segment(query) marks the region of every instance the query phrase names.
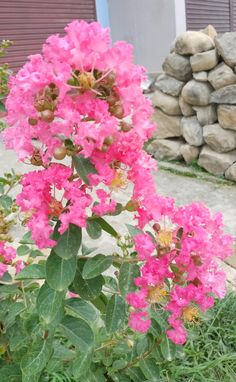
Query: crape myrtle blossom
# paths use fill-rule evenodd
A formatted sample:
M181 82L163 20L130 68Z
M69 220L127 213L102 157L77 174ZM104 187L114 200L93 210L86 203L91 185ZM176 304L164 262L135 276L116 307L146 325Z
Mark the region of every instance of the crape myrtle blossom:
M10 92L6 104L8 113L7 121L10 126L4 133L6 147L16 150L21 161L41 168L23 175L21 182L22 190L16 200L26 218L27 224L32 232L32 237L39 248L52 247L56 244L52 237L55 221L60 220L60 233L65 232L71 222L80 227L86 227L88 218L115 213L117 208L116 191L127 187L128 183L132 183L132 195L123 208L132 213L140 233L133 238L141 275L133 280L137 290L127 295L127 301L131 308L129 323L130 327L143 333L151 326L150 310L158 306L169 312L169 328L166 333L172 341L183 344L186 340L185 323L197 320L200 310L204 311L213 305L215 295L222 298L225 292L225 276L218 267L217 258L223 259L231 253L232 239L222 232L222 219L219 214L212 217L207 209L201 203L183 207L175 207L174 199L157 195L152 173L156 168L156 162L143 150L143 146L151 137L155 127L152 121L152 105L142 92L141 83L145 76L144 68L133 63L132 46L124 42L118 42L112 45L108 29L103 29L99 24L74 21L65 28L65 36L54 35L49 37L43 46L42 54L33 55L15 77L10 79ZM92 169L84 178L78 170L81 160ZM5 273L5 263L1 262L0 272Z
M214 305L214 297L223 298L225 294L225 273L219 269L217 258L222 259L232 254L232 237L225 234L222 229L222 217L219 213L212 217L208 209L201 204L194 204L184 207L174 208L167 217L172 219L173 226L172 231L154 225L155 237L145 234L138 234L134 239L135 245L139 258L143 261L140 271L140 276L135 279L135 285L140 289L133 293L128 294L127 301L138 312L146 312L154 304L158 304L171 313L168 320L171 328L167 330L168 337L177 344L185 343L187 336L184 323L193 322L199 318L200 311L204 312ZM165 281L167 277L171 286L167 293L165 286ZM137 330L138 325L131 320L130 324L133 329ZM142 324L140 316L135 316L140 322ZM163 248L163 237L166 241Z
M6 243L2 241L0 241L0 277L1 279L4 275L4 274L11 270L11 274L13 269L15 273L18 273L24 266L24 262L21 260L16 260L16 251L12 246L6 245Z

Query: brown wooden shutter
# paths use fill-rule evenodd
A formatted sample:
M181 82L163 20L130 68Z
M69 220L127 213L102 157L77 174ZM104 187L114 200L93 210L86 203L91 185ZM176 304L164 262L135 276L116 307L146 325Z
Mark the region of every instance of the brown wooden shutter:
M18 70L25 62L28 55L40 52L43 43L49 35L56 33L64 33L63 29L69 22L75 19L83 19L87 21L91 21L96 20L96 13L95 0L14 0L0 0L0 40L7 39L12 40L15 44L9 48L9 51L5 58L0 58L0 63L7 61L14 71Z
M236 31L236 0L230 0L231 8L231 29L232 31Z
M235 0L186 0L186 24L187 30L199 30L205 28L208 24L212 24L216 29L218 33L228 32L228 31L232 30L231 21L231 16L232 2L234 2L235 12L236 17L236 4Z

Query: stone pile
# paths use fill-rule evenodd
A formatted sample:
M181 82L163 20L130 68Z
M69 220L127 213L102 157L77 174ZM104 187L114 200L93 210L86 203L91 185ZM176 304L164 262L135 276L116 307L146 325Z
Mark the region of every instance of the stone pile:
M187 31L178 36L172 45L171 52L163 63L163 72L158 74L152 101L155 108L154 119L157 123L158 127L155 134L155 138L149 146L148 151L158 159L176 160L183 159L188 163L197 160L199 165L214 175L223 175L228 179L236 181L236 45L236 32L230 32L218 36L213 26L209 26L204 30L199 32L193 31Z

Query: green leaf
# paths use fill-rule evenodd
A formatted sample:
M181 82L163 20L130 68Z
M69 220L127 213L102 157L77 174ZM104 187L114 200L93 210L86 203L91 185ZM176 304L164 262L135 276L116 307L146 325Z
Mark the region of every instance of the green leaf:
M16 319L16 317L26 309L24 303L22 302L15 302L14 304L10 305L9 310L8 308L8 313L4 322L4 329L7 330L8 328L12 326Z
M9 212L10 212L12 204L12 198L7 195L1 195L0 198L0 206L5 210Z
M96 222L99 223L99 224L103 230L112 236L116 238L119 238L120 235L118 233L108 222L103 219L104 218L98 217L100 218L96 218Z
M161 338L160 347L161 352L163 356L166 361L172 361L174 358L176 351L176 345L171 342L165 334L163 334Z
M98 248L94 247L90 248L86 247L83 243L82 246L82 255L85 256L89 255L90 254L96 250Z
M46 262L46 279L50 287L58 291L62 291L66 289L73 281L75 276L76 270L76 257L73 257L67 260L63 259L55 254L57 253L52 250Z
M19 288L15 285L0 285L0 294L1 296L8 295L12 295L20 293L20 292Z
M120 268L119 279L119 286L121 294L124 297L130 292L135 290L136 288L134 284L134 279L139 276L140 272L139 270L139 266L137 264L129 263L128 264L127 262L122 264Z
M141 234L143 233L140 229L133 226L129 224L126 224L127 227L130 235L131 237L135 237L137 234Z
M59 256L64 259L69 259L72 257L77 255L81 244L81 240L82 236L81 232L81 228L73 224L70 224L68 229L61 235L60 235L56 245L53 249L55 253Z
M30 247L29 247L26 245L21 245L17 248L17 252L18 256L24 256L28 254L29 254L30 250L31 250Z
M159 377L160 375L160 371L154 359L152 358L144 358L139 362L139 366L141 370L147 379L149 379L154 382L158 382L160 381Z
M15 280L35 279L45 279L46 275L45 268L45 263L41 264L31 264L22 269L15 277Z
M133 382L138 382L145 381L145 377L140 368L136 367L131 367L133 368L129 368L126 373L127 373Z
M66 316L60 325L62 327L65 334L70 341L73 345L79 348L84 352L88 352L88 351L94 344L94 336L93 332L91 328L86 321L83 320L79 318L69 317L71 316Z
M9 364L11 365L7 365L0 368L0 381L5 382L17 382L21 381L21 373L20 366L16 364Z
M105 314L106 310L106 308L108 301L107 297L104 293L100 293L100 294L97 298L92 300L93 305L103 314Z
M95 168L89 159L82 156L73 156L72 159L74 166L78 174L85 184L89 185L89 180L88 175L92 173L94 174L98 173L97 172Z
M119 369L123 369L127 364L128 363L127 360L123 359L118 359L120 360L115 360L112 365L112 369L119 370Z
M44 256L43 252L40 251L36 249L35 250L31 250L29 256L32 258L41 257L39 256L43 257Z
M89 300L93 300L100 295L104 281L103 277L100 275L94 278L86 280L82 277L83 265L84 265L84 261L85 260L81 261L82 260L78 261L78 265L75 278L74 277L73 287L73 291L74 291L79 294L82 299Z
M91 323L93 323L97 318L97 312L93 305L90 303L79 298L72 298L66 301L66 307L67 313L72 315L76 317L79 317Z
M82 277L85 279L90 279L95 277L99 275L109 268L111 266L112 262L112 258L111 256L107 256L100 254L99 254L87 260L83 268L82 273Z
M126 305L124 299L121 297L117 295L113 295L110 299L107 306L106 313L105 324L107 333L111 334L112 333L116 332L123 324L125 320L125 309Z
M20 244L34 244L34 241L32 240L31 231L29 231L25 234L24 235L20 241Z
M64 294L63 292L59 292L49 287L49 286L46 282L40 289L39 293L37 297L37 302L36 304L39 316L47 325L54 321L59 322L63 314L63 308Z
M6 112L6 109L4 104L1 100L0 102L0 112Z
M79 353L76 357L75 361L71 364L71 369L72 373L75 378L79 378L80 377L88 371L90 367L92 359L92 353L90 352L86 352L88 353Z
M86 230L89 236L94 240L98 239L100 237L102 233L102 229L99 223L95 220L88 220Z
M43 370L47 363L51 355L52 351L52 349L51 342L44 340L40 339L42 340L38 340L38 342L33 344L32 346L28 351L22 358L21 363L21 368L22 372L25 376L36 375L40 373Z
M94 372L89 371L84 377L83 375L83 382L107 382L107 380L104 376L103 370L102 370L99 369Z

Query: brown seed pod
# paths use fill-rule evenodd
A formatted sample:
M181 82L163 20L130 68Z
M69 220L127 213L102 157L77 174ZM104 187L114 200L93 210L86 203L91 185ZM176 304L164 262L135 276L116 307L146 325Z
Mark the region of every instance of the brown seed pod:
M108 150L109 146L105 144L104 143L101 149L102 152L106 152Z
M111 135L107 137L104 139L104 144L109 146L110 145L114 143L114 137Z
M113 93L106 97L107 102L110 106L114 106L118 100L118 97Z
M33 118L29 117L28 119L28 123L32 126L33 126L37 125L38 121L36 118Z
M53 111L49 110L46 110L42 111L40 115L42 120L49 123L53 121L54 119L54 115Z
M128 132L132 129L132 125L126 122L122 121L121 120L120 127L123 132Z
M67 151L65 147L66 146L62 146L57 148L56 148L53 153L54 158L58 160L63 160L65 157L67 153Z
M45 100L43 99L39 99L35 101L34 105L35 109L39 112L41 112L45 110L45 104L44 106Z
M119 119L123 118L124 112L123 108L120 103L116 103L115 105L110 107L109 109L110 113Z
M36 166L40 166L43 165L43 162L39 151L37 149L32 156L30 160L31 164Z

